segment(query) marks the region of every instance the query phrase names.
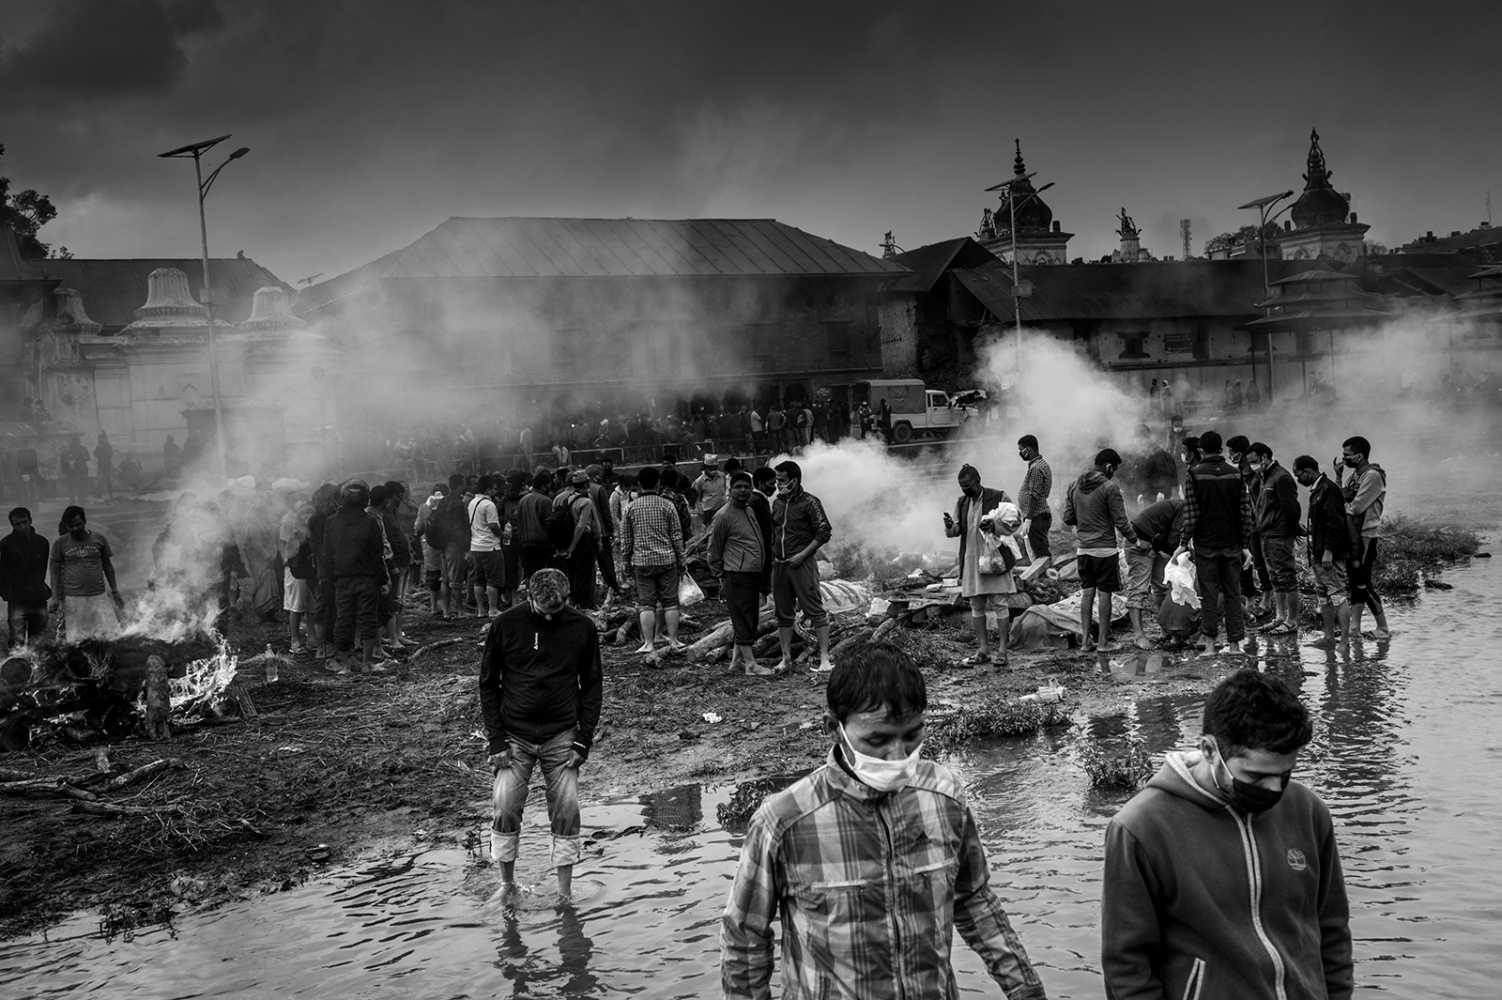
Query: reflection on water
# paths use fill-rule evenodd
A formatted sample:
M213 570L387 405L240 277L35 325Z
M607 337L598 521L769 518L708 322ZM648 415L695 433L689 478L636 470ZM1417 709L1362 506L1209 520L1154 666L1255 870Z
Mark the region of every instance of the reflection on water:
M586 809L588 839L572 905L558 905L547 866L545 815L531 817L516 877L531 890L503 905L485 904L496 888L495 869L456 850L425 851L334 874L320 883L105 942L93 917L79 917L42 936L0 946L0 997L75 995L91 990L143 998L266 995L580 998L618 995L695 998L719 995L717 925L751 807L767 793L796 780L791 774L730 788L692 784ZM1295 684L1320 722L1298 774L1327 800L1336 819L1353 909L1358 986L1399 996L1491 997L1496 931L1502 913L1502 700L1494 667L1502 640L1502 575L1490 561L1446 575L1456 588L1391 612L1396 638L1355 644L1350 660L1285 641L1264 645L1250 662ZM965 776L993 864L993 881L1053 997L1099 997L1098 908L1103 830L1126 795L1093 791L1075 760L1079 741L1141 741L1154 755L1196 743L1202 708L1197 696L1152 695L1074 728L970 749L953 761ZM1133 652L1103 664L1114 676L1198 675L1222 668L1185 655ZM978 959L958 942L954 953L965 992L995 993Z

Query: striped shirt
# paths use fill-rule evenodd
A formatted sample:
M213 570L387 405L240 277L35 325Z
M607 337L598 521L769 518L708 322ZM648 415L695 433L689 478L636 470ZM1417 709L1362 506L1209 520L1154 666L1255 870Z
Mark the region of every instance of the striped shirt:
M680 518L675 503L654 491L644 493L630 505L623 518L621 532L624 560L628 566L639 568L657 567L683 564L684 552Z
M1032 518L1049 510L1048 501L1052 488L1051 466L1040 456L1030 460L1017 501L1021 518Z
M823 767L766 800L751 820L722 924L722 984L726 998L768 998L773 959L773 919L781 913L784 1000L840 996L954 1000L958 994L949 958L955 929L978 954L1009 1000L1043 1000L1043 988L989 883L989 867L972 814L952 771L928 761L919 761L913 782L896 793L880 793L853 778L837 761L833 749Z

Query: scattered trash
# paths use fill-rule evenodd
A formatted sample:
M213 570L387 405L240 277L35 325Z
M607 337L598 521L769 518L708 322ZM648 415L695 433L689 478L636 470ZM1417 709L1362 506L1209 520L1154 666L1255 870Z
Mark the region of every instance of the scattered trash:
M325 862L331 859L331 851L327 844L321 843L306 848L304 853L308 860L316 862Z
M1018 700L1022 702L1034 702L1042 704L1052 704L1062 702L1066 692L1064 687L1050 680L1048 684L1038 686L1035 693L1021 696Z
M722 717L713 711L708 711L702 714L703 720L709 723L714 724L718 723L722 721Z

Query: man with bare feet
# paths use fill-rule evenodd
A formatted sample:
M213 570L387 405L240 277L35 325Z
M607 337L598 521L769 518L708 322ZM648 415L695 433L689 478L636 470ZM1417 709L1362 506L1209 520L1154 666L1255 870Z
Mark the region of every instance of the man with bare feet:
M1117 535L1140 550L1149 550L1152 543L1139 537L1126 515L1124 497L1113 476L1122 463L1119 454L1108 447L1097 454L1093 468L1082 474L1067 490L1063 518L1065 524L1075 528L1077 539L1077 565L1082 589L1080 610L1082 654L1119 652L1121 647L1110 643L1109 638L1112 616L1111 595L1121 590ZM1097 596L1099 603L1098 636L1092 642L1092 617Z

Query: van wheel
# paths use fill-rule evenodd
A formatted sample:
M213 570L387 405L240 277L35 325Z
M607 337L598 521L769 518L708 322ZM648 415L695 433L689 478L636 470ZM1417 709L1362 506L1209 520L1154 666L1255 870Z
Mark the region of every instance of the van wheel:
M913 428L908 422L899 422L893 428L893 438L896 443L904 444L910 442L913 438Z

